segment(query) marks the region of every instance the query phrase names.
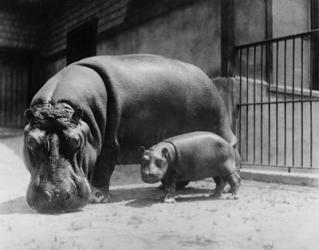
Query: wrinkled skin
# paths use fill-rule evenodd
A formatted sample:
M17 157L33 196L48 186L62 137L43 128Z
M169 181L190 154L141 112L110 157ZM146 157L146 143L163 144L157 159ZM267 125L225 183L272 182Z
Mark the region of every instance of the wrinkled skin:
M155 55L135 54L137 55L105 56L98 56L84 59L67 66L47 81L32 99L29 110L25 111L28 123L25 129L24 159L31 174L31 180L27 195L28 204L38 212L61 212L78 210L90 202L108 202L110 178L116 164L135 164L139 162L138 148L142 145L149 147L169 137L188 132L202 130L216 132L234 146L237 140L231 130L225 107L216 87L205 73L193 65Z
M167 203L171 203L175 202L175 197L176 184L178 179L185 181L194 181L209 177L213 177L216 183L216 188L213 197L218 198L224 191L226 183L229 183L231 187L230 191L231 195L229 198L238 199L237 193L240 185L239 166L239 155L235 148L218 135L208 132L193 132L176 136L165 140L157 144L146 150L142 146L141 169L141 176L143 181L147 183L155 183L162 180L164 187L164 192L163 201Z
M25 128L24 133L24 154L27 167L31 175L31 179L27 193L27 201L31 208L39 212L62 212L73 211L86 205L88 201L91 191L87 179L87 171L83 166L85 163L85 151L88 149L90 136L87 124L80 120L82 115L80 110L78 113L74 112L71 118L68 122L57 120L53 123L40 118L35 115L33 110L29 109L26 113L29 123Z

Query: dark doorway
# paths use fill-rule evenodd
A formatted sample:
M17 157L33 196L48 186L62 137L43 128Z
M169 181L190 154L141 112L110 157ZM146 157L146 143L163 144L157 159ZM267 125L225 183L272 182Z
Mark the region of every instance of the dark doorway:
M74 29L67 33L67 65L73 62L87 57L96 55L96 48L97 26L97 20L95 19L86 23L75 29Z
M319 34L315 33L312 38L311 42L312 62L313 86L313 89L318 90L319 90ZM314 30L319 29L319 13L318 15L319 9L319 0L311 0L311 29Z
M0 127L22 127L25 125L24 116L24 111L28 105L28 95L31 82L30 83L31 62L29 57L27 56L0 52Z

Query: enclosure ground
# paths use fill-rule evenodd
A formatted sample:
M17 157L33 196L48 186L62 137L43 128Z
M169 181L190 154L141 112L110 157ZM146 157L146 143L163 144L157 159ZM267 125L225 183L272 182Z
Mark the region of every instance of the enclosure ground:
M176 204L164 204L159 202L161 191L157 189L157 185L148 185L141 183L137 166L118 166L112 178L112 202L107 204L89 205L79 212L57 215L46 215L34 213L27 205L25 201L25 193L30 176L23 166L23 162L21 158L22 144L22 137L6 138L0 140L0 225L0 249L165 249L290 249L316 249L319 243L318 231L319 225L319 192L318 188L258 182L243 180L239 200L228 200L225 194L221 199L215 200L206 196L214 186L213 181L209 179L192 183L184 191L180 192Z

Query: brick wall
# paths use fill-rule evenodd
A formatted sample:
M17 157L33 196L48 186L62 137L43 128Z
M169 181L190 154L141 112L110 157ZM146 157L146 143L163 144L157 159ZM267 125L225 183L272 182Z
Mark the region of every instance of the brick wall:
M84 1L69 6L65 5L55 14L51 14L47 31L46 30L47 38L42 49L42 55L51 55L66 48L66 36L67 32L78 27L82 24L95 18L98 18L98 34L116 25L120 24L125 16L128 0L97 0L93 1Z
M34 49L38 48L41 37L39 34L40 27L37 23L37 21L22 11L16 10L0 10L0 48L26 49Z

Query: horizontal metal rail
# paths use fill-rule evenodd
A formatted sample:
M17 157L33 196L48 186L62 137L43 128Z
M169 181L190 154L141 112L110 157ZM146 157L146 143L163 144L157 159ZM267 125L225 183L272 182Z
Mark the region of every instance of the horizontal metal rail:
M262 102L257 102L245 103L237 104L237 107L243 106L262 105L279 104L297 103L299 103L304 102L302 103L311 102L319 102L319 99L315 99L311 98L313 99L306 99L294 100L278 101Z
M273 44L273 43L285 41L294 39L299 38L308 37L314 34L318 34L319 30L319 29L316 29L306 32L289 35L276 38L269 39L261 41L250 43L238 45L235 46L236 51L237 50L245 48L250 48L256 46L256 47L262 45L269 44Z

